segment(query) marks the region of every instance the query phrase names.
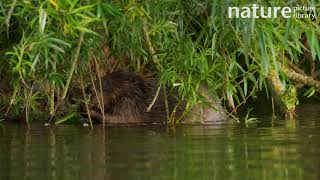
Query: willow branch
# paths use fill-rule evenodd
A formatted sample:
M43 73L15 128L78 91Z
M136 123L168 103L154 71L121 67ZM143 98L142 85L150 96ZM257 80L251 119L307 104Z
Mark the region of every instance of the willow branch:
M313 86L317 88L318 89L320 89L320 81L315 80L311 77L300 74L296 72L291 69L286 67L283 64L281 67L283 72L285 73L288 78L292 80L303 84L309 86Z
M159 71L160 67L160 63L158 57L156 56L154 48L151 42L150 37L148 33L148 27L145 21L143 21L143 31L144 39L150 55L151 55L153 61L156 65L156 67Z
M81 88L83 96L86 109L88 116L91 129L93 129L92 120L89 108L88 101L86 100L87 98L84 87L83 79L81 76Z
M81 31L80 34L79 40L75 55L74 56L71 68L68 75L64 90L62 96L62 100L61 98L62 102L65 98L67 94L71 80L74 73L74 71L78 61L78 57L80 53L81 47L83 41L84 33L85 32Z
M292 69L298 73L303 75L306 76L308 75L304 72L304 71L294 64L289 61L287 61L287 63L290 67Z
M147 108L147 112L149 112L157 99L161 88L161 86L159 86L156 92L155 96L150 104Z

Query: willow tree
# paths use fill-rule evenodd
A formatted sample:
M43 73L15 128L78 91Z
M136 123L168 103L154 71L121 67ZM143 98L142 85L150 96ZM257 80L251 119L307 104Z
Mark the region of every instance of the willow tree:
M228 18L228 7L252 6L251 1L202 1L192 0L180 1L176 0L158 1L116 1L42 0L23 1L11 0L0 0L0 82L10 88L1 95L2 112L20 114L25 111L26 117L31 112L43 110L53 115L58 111L76 111L76 109L62 109L57 107L69 102L68 94L78 94L77 89L81 89L93 79L99 77L116 68L123 68L147 75L156 76L159 80L159 85L171 85L177 87L181 100L187 101L188 108L204 100L200 92L201 87L206 87L208 95L228 105L233 112L249 98L255 96L256 92L266 89L272 92L270 97L279 105L278 109L292 117L297 103L296 82L311 87L305 92L309 95L317 94L319 89L318 76L318 61L320 56L318 23L309 19L285 18L260 19L250 18ZM255 2L264 7L307 6L319 8L319 2L292 1L288 2L273 0ZM73 96L78 100L84 97ZM49 104L48 108L42 105Z

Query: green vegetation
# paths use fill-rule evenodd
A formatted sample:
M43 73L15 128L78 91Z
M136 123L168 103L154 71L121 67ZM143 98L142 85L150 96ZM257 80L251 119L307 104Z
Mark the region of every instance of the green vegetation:
M317 20L289 18L255 19L227 18L227 10L229 6L243 6L250 5L251 1L202 1L192 0L180 1L176 0L156 1L115 1L107 3L103 1L55 0L0 0L0 80L1 92L0 96L1 114L13 116L23 114L27 122L33 113L43 112L44 116L51 115L66 115L60 122L78 116L72 113L78 111L77 107L69 102L86 101L81 91L96 78L114 69L129 69L147 75L156 76L162 85L169 84L177 87L181 100L186 100L189 108L203 99L198 92L201 87L207 87L209 95L220 100L234 111L240 106L245 104L248 98L255 96L260 91L270 90L276 105L285 112L289 111L289 117L293 117L297 100L295 88L304 85L313 89L306 91L308 95L317 97L320 85L318 81L320 53L319 39L320 29ZM274 0L257 2L262 6L313 6L319 9L320 5L314 1L293 1L288 2Z

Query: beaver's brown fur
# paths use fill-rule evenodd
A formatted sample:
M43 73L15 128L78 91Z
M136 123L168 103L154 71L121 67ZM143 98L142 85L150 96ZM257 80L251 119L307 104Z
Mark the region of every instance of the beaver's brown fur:
M92 100L89 106L90 116L99 122L103 122L103 120L99 104L98 98L103 99L104 107L105 123L166 123L167 121L168 114L171 115L173 111L175 111L174 115L177 119L181 117L183 109L185 108L184 103L180 103L177 107L178 102L174 95L177 93L167 90L171 88L166 88L168 111L166 110L165 95L163 89L160 92L150 111L147 113L147 109L156 95L157 87L156 80L148 80L132 72L118 71L101 78L102 90L102 95L100 92L100 88L98 80L95 84L95 88L91 88ZM214 106L217 107L218 111L211 109L199 110L202 108L197 107L192 110L193 115L184 119L184 122L194 122L195 117L196 119L203 118L203 122L208 121L213 122L211 121L221 120L226 118L222 108L220 105L215 103ZM85 107L82 112L86 112ZM98 96L95 95L97 91Z
M157 99L148 113L146 108L151 104L156 92L157 88L155 80L147 80L132 72L118 71L101 78L102 90L102 94L100 93L99 82L95 82L95 90L91 87L91 93L94 97L89 106L91 117L99 122L102 122L102 117L100 108L98 98L103 99L105 119L106 123L166 123L167 113L164 98L164 94L163 90L160 91ZM176 98L168 94L168 108L170 115L174 108L177 103ZM177 108L176 112L176 116L181 116L181 108ZM83 106L83 111L86 111ZM97 91L98 96L95 95Z

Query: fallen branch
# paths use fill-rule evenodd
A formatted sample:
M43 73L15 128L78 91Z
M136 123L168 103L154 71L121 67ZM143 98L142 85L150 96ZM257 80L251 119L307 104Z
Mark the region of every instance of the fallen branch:
M309 86L313 86L317 88L318 89L320 89L320 81L314 80L312 77L306 76L296 72L293 70L284 66L283 64L282 67L281 65L282 70L288 78L292 80L303 84Z
M296 72L301 74L305 76L307 76L307 75L304 71L294 64L289 61L287 61L287 62L291 69L292 69Z

